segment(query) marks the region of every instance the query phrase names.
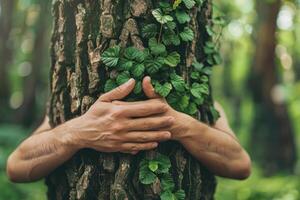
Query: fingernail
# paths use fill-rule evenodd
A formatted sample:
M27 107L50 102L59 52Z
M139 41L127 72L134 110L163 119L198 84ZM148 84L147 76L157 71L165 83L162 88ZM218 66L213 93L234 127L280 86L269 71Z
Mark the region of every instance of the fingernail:
M171 133L169 132L167 132L166 131L165 136L167 139L170 138L171 138Z
M130 78L127 82L127 84L130 84L134 82L135 80L132 78Z
M155 149L158 145L158 143L154 143L153 146Z

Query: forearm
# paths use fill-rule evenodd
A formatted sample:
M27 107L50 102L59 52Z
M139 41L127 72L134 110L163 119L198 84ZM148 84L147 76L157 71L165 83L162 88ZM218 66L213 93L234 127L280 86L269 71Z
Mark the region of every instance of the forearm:
M187 150L210 170L217 175L230 178L243 179L249 176L249 166L251 162L247 153L243 149L235 137L229 133L217 129L204 124L192 118L187 119L188 123L189 122L186 130L179 139L182 144Z
M11 155L8 160L7 167L7 171L10 178L15 182L25 182L34 181L39 179L47 175L56 168L72 157L76 152L78 150L72 142L71 143L70 135L72 132L71 128L68 123L67 123L51 130L43 132L42 134L33 135L23 142Z

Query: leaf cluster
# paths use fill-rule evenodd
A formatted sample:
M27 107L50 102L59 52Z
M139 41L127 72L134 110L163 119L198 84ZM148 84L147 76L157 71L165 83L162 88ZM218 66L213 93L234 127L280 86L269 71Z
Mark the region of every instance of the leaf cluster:
M152 82L157 93L166 99L169 104L175 109L193 116L198 112L198 108L207 100L210 94L209 80L212 70L212 66L221 62L221 58L219 54L218 48L213 41L207 41L203 49L205 56L205 61L201 62L195 57L187 75L188 81L178 74L186 63L182 58L187 55L180 50L195 39L195 33L189 25L191 19L190 10L197 7L199 8L203 5L203 0L170 0L160 2L158 8L152 10L153 19L151 23L144 24L141 34L143 40L147 42L146 47L142 50L131 46L124 48L116 46L107 49L102 55L101 59L110 75L105 85L104 91L107 92L126 82L131 78L136 79L136 85L134 89L134 97L137 98L143 96L142 85L142 78L148 75L151 76ZM140 164L139 178L140 182L147 185L152 184L156 181L161 182L162 191L160 198L163 200L180 200L185 198L185 194L183 190L179 190L175 191L175 186L174 181L170 173L171 163L168 157L158 153L156 158L149 160L143 159ZM211 26L206 27L207 34L213 38L216 34ZM210 110L214 119L218 118L218 112L211 105Z

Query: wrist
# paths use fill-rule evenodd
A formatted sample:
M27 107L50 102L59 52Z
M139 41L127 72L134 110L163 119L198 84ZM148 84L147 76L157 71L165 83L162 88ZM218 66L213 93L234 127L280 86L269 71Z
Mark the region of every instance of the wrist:
M79 133L80 128L78 126L80 123L80 118L76 118L71 120L70 120L61 125L60 129L63 134L60 136L60 140L64 147L68 148L70 151L74 151L76 152L83 148L85 148L82 142L80 141L79 137L80 131Z
M196 119L184 113L180 113L180 119L178 120L180 128L180 132L175 139L181 143L182 143L186 140L189 140L191 137L192 139L194 135L197 134L204 132L205 126L204 124L200 122Z

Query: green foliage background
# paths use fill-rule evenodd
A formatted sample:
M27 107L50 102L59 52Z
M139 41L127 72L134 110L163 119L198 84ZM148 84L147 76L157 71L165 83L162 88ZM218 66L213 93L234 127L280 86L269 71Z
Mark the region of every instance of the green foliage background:
M250 128L254 105L246 88L248 71L251 67L254 49L253 40L253 31L256 18L256 12L253 0L217 0L214 6L216 15L224 15L226 23L221 40L221 51L224 62L213 70L213 91L216 98L224 107L231 124L242 144L251 154L251 150L247 147L249 138L251 134ZM296 142L298 146L298 157L300 153L300 74L300 16L299 1L284 1L278 19L278 42L276 54L276 59L280 73L280 82L277 87L279 97L288 104L290 113L296 134ZM300 166L298 161L294 175L278 174L272 177L263 177L260 169L254 164L252 176L246 181L237 181L219 178L219 183L216 195L216 200L300 200ZM31 184L13 184L8 181L5 172L5 164L8 155L23 139L27 137L30 133L41 120L43 113L46 96L47 85L45 82L37 92L38 100L39 116L35 119L36 123L30 128L23 128L16 124L0 124L0 200L45 200L46 189L42 181ZM14 60L11 64L9 72L12 92L11 104L14 109L22 102L22 85L26 74L22 73L22 63L30 61L32 55L29 46L33 41L34 27L30 27L27 34L20 36L16 29L11 39L16 41L15 54ZM25 25L31 26L37 6L37 1L29 0L19 0L17 6L18 16L13 19L19 28ZM234 111L237 106L233 98L240 98L240 118L237 119ZM47 67L43 67L43 73L42 80L47 80L48 72ZM225 92L224 88L230 91L230 97ZM23 48L17 48L19 43ZM49 64L49 59L44 62Z

